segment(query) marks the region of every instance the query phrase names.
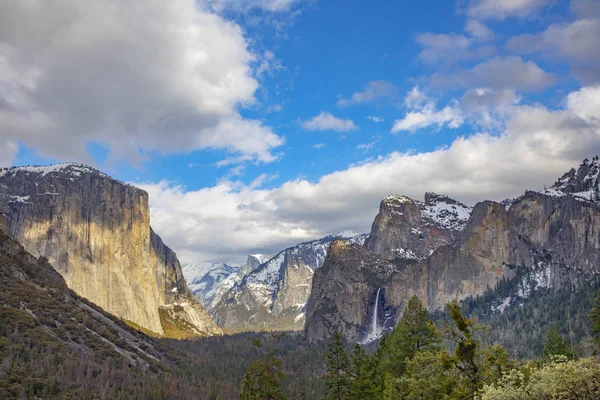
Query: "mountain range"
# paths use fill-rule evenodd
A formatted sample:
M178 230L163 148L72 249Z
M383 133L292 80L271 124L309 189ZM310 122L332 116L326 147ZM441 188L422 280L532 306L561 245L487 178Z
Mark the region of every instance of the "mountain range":
M600 162L596 156L563 175L552 186L541 191L526 191L522 196L497 202L484 200L471 207L442 194L426 193L422 201L395 194L383 199L368 235L346 231L284 249L273 257L250 255L244 266L232 266L218 262L187 264L182 269L176 255L151 228L147 193L88 166L72 164L4 168L0 172L0 220L3 230L36 258L42 257L58 272L69 289L124 322L151 335L182 338L248 331L302 331L309 340L323 340L338 330L349 341L370 341L396 324L408 299L416 294L431 312L441 311L449 300L477 299L486 294L484 307L492 314L501 314L523 304L537 292L577 288L600 276ZM501 284L512 290L495 290Z

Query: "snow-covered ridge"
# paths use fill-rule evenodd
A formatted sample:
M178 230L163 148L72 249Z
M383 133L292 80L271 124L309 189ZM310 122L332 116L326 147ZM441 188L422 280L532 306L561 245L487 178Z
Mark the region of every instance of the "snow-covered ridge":
M421 210L422 215L425 220L433 223L434 225L442 227L446 229L460 231L464 229L472 211L472 207L470 207L458 202L451 203L442 201L441 200L431 204L417 202Z
M403 195L390 195L384 198L382 202L393 212L401 216L403 204L409 203L417 205L421 211L422 216L426 223L432 224L441 228L459 231L463 230L471 213L472 208L447 196L429 192L425 194L425 202L415 200Z
M300 261L313 272L323 265L329 246L333 240L342 239L346 240L351 243L362 245L369 234L356 234L356 232L346 230L336 234L312 241L301 243L295 246L285 249L246 275L246 277L235 285L231 290L240 290L245 286L250 289L255 288L261 288L257 292L255 297L259 298L265 301L265 305L269 307L272 296L276 289L281 278L279 273L283 273L283 267L286 261L286 256L292 257ZM267 292L271 294L266 297Z
M182 267L182 271L188 287L197 299L202 301L205 306L209 306L213 302L214 298L222 283L226 281L237 274L240 268L222 263L203 262L198 264L187 264Z
M26 166L17 166L0 169L0 177L11 174L15 174L19 172L31 173L41 175L42 177L51 174L59 172L76 176L80 176L84 173L96 173L106 177L107 175L92 167L84 164L72 163L59 163L45 166L38 165Z

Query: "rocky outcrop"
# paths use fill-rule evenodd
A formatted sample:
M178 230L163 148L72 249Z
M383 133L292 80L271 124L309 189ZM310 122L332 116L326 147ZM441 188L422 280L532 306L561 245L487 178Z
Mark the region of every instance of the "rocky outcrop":
M160 335L165 333L163 322L173 305L184 305L185 313L178 315L178 320L195 329L188 330L190 336L218 334L220 330L189 292L176 256L151 229L147 192L118 181L90 167L74 164L59 164L45 167L19 167L0 170L0 211L5 215L7 232L36 257L46 257L72 290L116 316L134 325Z
M359 245L337 240L331 244L323 267L315 272L313 279L313 291L307 306L305 333L309 339L328 339L333 331L338 331L343 337L358 340L365 339L370 333L375 297L378 289L384 287L391 277L398 272L400 266L381 258ZM385 325L385 312L378 314L382 316L381 326ZM384 301L381 309L385 309Z
M566 175L551 188L541 193L529 191L517 199L500 203L488 201L479 203L473 208L465 228L458 233L454 242L440 247L424 260L395 260L386 264L383 256L391 254L385 246L380 248L379 254L354 246L332 246L323 267L314 277L313 292L308 305L305 331L310 340L326 339L336 329L350 340L364 340L371 327L373 313L369 311L375 304L373 293L380 289L384 294L378 298L389 318L398 319L407 300L416 294L431 311L442 309L450 300L476 296L493 287L503 278L519 277L518 293L504 301L503 308L519 303L518 297L525 297L538 288L557 289L576 286L600 274L600 207L591 196L585 196L580 192L593 193L597 188L597 173L600 163L595 159L592 165L583 163L580 169ZM413 212L414 208L406 201L403 211ZM589 186L580 186L587 182L596 182ZM382 320L377 323L383 327L387 322ZM580 182L571 185L564 182Z
M300 244L281 252L249 273L232 287L210 311L211 315L220 326L231 332L244 331L300 330L304 327L305 306L310 296L314 271L322 267L328 247L333 240L343 238L352 242L364 243L365 235L358 235L353 232L343 232L317 240Z
M446 196L429 193L425 193L425 202L416 201L404 196L395 195L386 197L381 203L379 212L373 223L370 234L365 243L366 248L388 260L401 259L421 260L426 258L441 246L451 243L455 240L459 232L463 230L472 208Z

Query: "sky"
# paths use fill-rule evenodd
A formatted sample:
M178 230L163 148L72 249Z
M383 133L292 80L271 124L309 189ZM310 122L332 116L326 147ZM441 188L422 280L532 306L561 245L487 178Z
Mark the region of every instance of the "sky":
M220 261L240 265L251 252L273 255L286 247L347 229L368 233L382 198L393 193L421 199L426 191L444 193L472 205L484 199L499 200L551 185L561 174L600 152L600 0L425 0L421 1L349 0L99 0L77 1L0 0L0 166L79 162L89 164L149 192L152 227L184 262Z

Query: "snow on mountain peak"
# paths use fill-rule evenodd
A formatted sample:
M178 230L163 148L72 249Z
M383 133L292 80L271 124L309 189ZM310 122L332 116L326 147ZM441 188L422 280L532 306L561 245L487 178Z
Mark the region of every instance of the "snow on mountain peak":
M96 173L105 176L107 175L87 165L75 163L58 163L56 164L41 166L40 165L11 167L0 169L0 176L11 174L15 174L21 172L37 174L43 177L49 174L58 173L56 172L65 173L75 176L80 176L84 173Z
M596 202L600 202L600 157L595 155L590 162L586 157L577 169L573 168L558 179L552 187L543 191L542 193L553 196L563 196L568 194L580 199Z

